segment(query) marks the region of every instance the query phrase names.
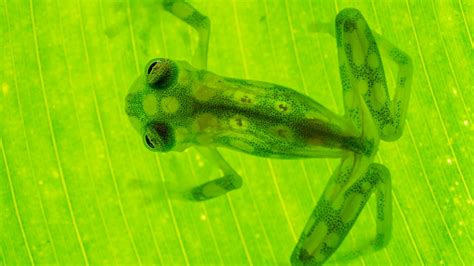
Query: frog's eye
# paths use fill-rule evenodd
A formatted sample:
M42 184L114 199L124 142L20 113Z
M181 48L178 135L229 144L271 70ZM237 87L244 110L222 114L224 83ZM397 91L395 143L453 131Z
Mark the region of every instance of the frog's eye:
M164 123L152 123L147 126L143 137L145 146L152 151L162 152L166 152L172 149L174 145L174 138L172 130L170 126Z
M147 83L153 87L160 88L165 88L171 85L176 81L177 73L177 68L174 62L168 59L154 59L147 64L145 71L146 79Z

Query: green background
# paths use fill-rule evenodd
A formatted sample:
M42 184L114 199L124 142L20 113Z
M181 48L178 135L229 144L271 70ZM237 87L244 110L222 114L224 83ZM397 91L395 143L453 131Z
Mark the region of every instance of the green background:
M189 264L287 264L297 238L338 160L318 159L286 161L264 159L226 150L222 152L244 179L244 187L223 197L204 203L183 202L169 198L173 191L199 184L220 175L215 165L200 158L193 148L183 153L153 154L145 148L140 137L129 124L123 108L128 87L149 59L157 56L190 60L196 41L196 34L183 23L160 9L156 1L0 0L0 120L1 126L0 157L0 264L78 263ZM351 6L360 9L371 27L412 56L414 66L412 93L405 131L401 139L391 143L382 143L376 159L391 170L393 187L393 238L386 249L351 260L353 264L441 264L460 265L474 262L473 241L473 126L472 121L473 91L473 6L471 1L453 0L394 1L238 0L190 1L211 18L212 28L208 69L224 76L261 80L286 85L312 97L337 113L342 113L342 109L335 40L325 34L308 33L305 26L316 20L333 21L338 10ZM328 262L342 264L343 253L374 236L374 203L370 202L341 248ZM396 70L385 60L388 81L392 85Z

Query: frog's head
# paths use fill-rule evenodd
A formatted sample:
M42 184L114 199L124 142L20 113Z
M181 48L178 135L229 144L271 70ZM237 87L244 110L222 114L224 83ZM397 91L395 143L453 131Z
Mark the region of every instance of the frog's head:
M173 150L181 150L189 146L188 139L181 137L176 138L176 129L185 127L188 122L186 119L192 105L191 99L188 95L190 85L193 80L189 76L186 65L181 66L184 62L177 62L167 59L160 58L151 60L146 66L144 73L137 78L132 85L126 98L125 109L130 121L135 129L141 134L145 145L149 150L160 152L165 152Z

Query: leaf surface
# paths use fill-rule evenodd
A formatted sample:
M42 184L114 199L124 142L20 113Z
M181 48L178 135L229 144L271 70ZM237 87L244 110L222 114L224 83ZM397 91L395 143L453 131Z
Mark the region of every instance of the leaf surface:
M196 34L183 23L161 9L156 1L66 1L2 0L0 4L0 126L0 265L37 264L51 263L106 264L282 264L286 263L305 223L338 161L326 159L291 161L270 160L224 150L223 154L244 178L244 188L203 204L172 200L173 191L202 183L220 174L215 165L200 158L194 149L181 153L155 154L148 151L129 123L123 108L128 87L149 59L156 57L190 60L196 43ZM315 99L337 113L343 112L335 40L328 35L307 32L307 24L316 21L333 21L338 10L347 7L357 7L373 29L411 55L414 65L413 87L405 132L400 140L392 143L382 143L376 160L390 168L393 188L393 239L385 250L357 257L351 263L370 265L442 264L461 265L474 261L473 246L473 126L472 122L473 90L473 5L465 1L375 1L251 0L191 1L212 20L212 30L209 54L209 70L224 76L267 81L291 87ZM370 202L341 248L328 262L342 264L342 255L375 235L374 202ZM385 59L388 82L392 85L397 70Z

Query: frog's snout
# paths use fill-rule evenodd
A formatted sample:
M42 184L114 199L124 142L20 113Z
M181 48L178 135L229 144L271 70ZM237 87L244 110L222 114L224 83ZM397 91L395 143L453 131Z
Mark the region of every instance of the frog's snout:
M135 92L131 92L126 95L125 100L125 111L132 126L140 133L142 132L142 120L143 118L141 114L143 113L143 109L141 104L141 100L140 93Z
M132 115L132 111L131 104L130 104L132 100L133 96L129 92L125 98L125 103L124 108L127 115L130 116Z
M125 110L126 114L130 117L139 117L141 112L143 112L142 107L142 98L140 93L132 92L130 92L126 95L125 100Z
M143 92L141 92L145 89L144 86L144 76L141 75L134 80L129 89L128 93L125 98L125 104L124 102L125 112L126 112L128 116L137 116L139 115L142 97L141 96Z

